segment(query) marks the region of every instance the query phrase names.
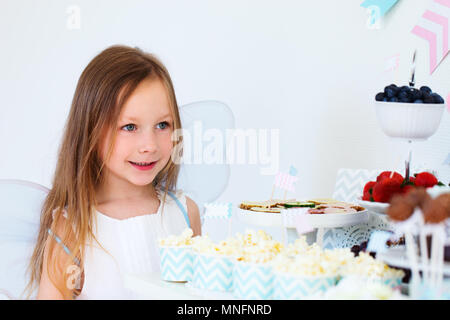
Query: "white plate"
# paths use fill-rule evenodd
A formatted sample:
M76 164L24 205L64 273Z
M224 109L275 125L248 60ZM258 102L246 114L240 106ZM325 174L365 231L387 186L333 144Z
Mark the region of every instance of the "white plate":
M334 213L320 214L307 214L309 224L314 228L333 228L354 225L367 222L369 218L368 213L368 209L354 213L340 213L332 214ZM238 208L238 218L243 222L247 224L265 227L283 227L283 218L281 213L256 212L256 211L245 210ZM295 225L287 225L288 228L295 228Z
M359 198L357 200L358 204L366 208L368 210L377 213L385 214L387 209L389 206L389 204L387 203L374 202L362 200L363 199Z

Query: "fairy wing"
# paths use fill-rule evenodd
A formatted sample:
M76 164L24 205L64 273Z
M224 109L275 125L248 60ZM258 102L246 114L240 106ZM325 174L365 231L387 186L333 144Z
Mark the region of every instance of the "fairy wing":
M46 196L49 190L43 186L28 181L18 180L0 180L0 201L1 205L0 214L0 299L16 299L25 298L22 294L26 286L29 276L26 272L36 242L39 229L41 209Z
M177 187L181 189L196 202L202 214L204 208L204 204L213 201L218 198L225 189L229 181L230 169L229 165L226 160L226 143L227 131L234 128L234 119L232 111L226 104L216 101L202 101L180 106L180 114L183 130L183 160L181 165Z

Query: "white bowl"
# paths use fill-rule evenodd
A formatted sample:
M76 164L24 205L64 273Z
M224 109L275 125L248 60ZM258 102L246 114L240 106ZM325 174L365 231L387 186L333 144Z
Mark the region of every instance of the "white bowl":
M425 104L409 103L391 102L375 101L375 107L377 118L383 132L390 137L397 138L401 138L415 140L426 140L436 132L438 128L445 108L445 104Z
M389 203L385 203L368 201L362 200L361 196L360 198L359 196L357 199L358 204L364 207L368 210L373 212L381 214L385 214L388 207L389 207Z

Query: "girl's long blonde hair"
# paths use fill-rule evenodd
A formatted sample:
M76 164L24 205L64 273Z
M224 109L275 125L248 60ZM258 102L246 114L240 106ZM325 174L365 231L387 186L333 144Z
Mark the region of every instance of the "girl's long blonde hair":
M156 57L139 49L121 45L115 45L104 50L89 63L79 78L59 150L56 168L51 189L46 198L41 211L40 228L37 240L29 266L30 279L26 289L28 299L39 284L43 268L45 246L48 242L47 267L49 278L65 299L70 299L81 292L66 285L70 275L66 271L76 260L82 271L83 264L83 251L87 242L95 238L93 231L93 208L96 204L95 191L102 181L102 170L104 165L99 158L99 145L105 131L116 124L123 105L141 81L147 78L160 80L166 88L174 123L174 130L181 129L181 123L173 85L167 69ZM168 192L175 189L180 166L170 160L154 180L152 186L165 189L164 200ZM48 241L49 230L58 236L68 247L72 254L65 264L58 263L58 251L62 252L61 246L54 241ZM107 157L111 154L115 140L113 136ZM67 218L62 217L62 209L67 211ZM181 143L180 136L173 144ZM64 275L58 279L55 275Z

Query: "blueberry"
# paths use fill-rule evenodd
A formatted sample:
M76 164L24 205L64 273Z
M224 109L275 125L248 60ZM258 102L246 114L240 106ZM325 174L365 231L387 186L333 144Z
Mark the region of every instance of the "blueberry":
M410 92L410 96L412 101L419 99L423 98L422 97L422 92L419 90L415 88L413 88Z
M408 86L402 86L401 88L400 86L400 91L409 91L410 87Z
M425 102L423 100L419 99L415 100L414 103L417 103L422 104Z
M384 97L384 93L383 92L379 92L375 97L375 100L378 101L382 101Z
M364 251L367 249L368 241L365 241L360 244L360 248L363 252Z
M386 87L384 91L385 96L389 98L391 98L395 96L396 92L390 87Z
M395 84L390 84L389 87L397 87L397 85Z
M398 102L399 101L397 97L391 97L390 99L389 97L389 102Z
M359 253L361 250L359 245L355 245L353 246L352 246L350 250L354 255L356 258L359 254Z
M384 97L382 101L387 102L388 102L388 98L386 97Z
M430 94L432 93L432 90L427 86L422 86L421 88L420 86L420 91L424 92L428 92L426 93Z
M401 89L394 84L392 84L388 87L394 91L395 95L397 95L397 94L400 90Z
M434 100L433 96L430 94L425 94L423 97L423 99L424 103L428 104L433 103L435 103Z
M403 98L399 98L399 102L406 103L410 103L410 99L407 97Z
M398 96L399 99L403 99L406 98L406 99L408 98L408 94L407 91L400 91L397 96Z
M438 94L436 93L432 93L431 96L433 99L434 103L439 104L443 104L444 102L443 98Z

